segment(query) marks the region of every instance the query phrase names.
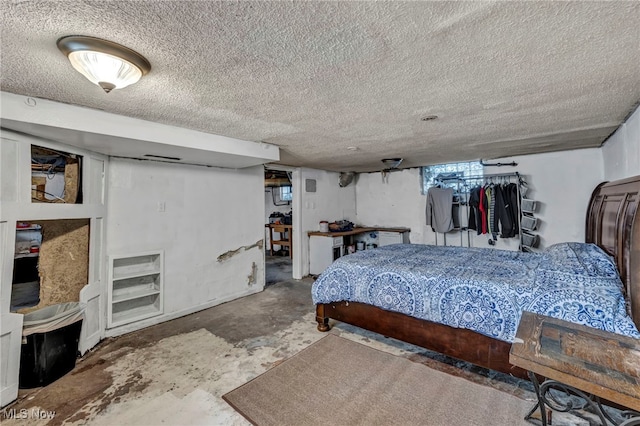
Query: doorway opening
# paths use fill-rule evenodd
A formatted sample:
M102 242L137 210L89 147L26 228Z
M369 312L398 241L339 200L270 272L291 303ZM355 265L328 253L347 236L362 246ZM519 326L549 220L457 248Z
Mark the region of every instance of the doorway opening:
M293 195L292 172L273 168L265 168L265 175L265 286L292 279L292 264L293 254L296 249L293 243Z

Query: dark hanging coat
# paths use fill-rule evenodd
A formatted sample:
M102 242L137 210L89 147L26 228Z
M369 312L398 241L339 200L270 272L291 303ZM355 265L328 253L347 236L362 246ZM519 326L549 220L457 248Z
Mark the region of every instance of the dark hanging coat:
M481 213L479 208L480 200L480 187L475 187L470 190L469 195L469 199L468 203L469 207L469 215L468 228L473 230L477 230L478 235L480 235L482 228L481 224L482 222L482 218Z
M515 228L518 226L514 226L511 200L510 193L506 186L501 185L497 185L493 187L496 201L494 221L494 228L497 232L499 224L500 230L500 234L502 238L513 238L515 235Z

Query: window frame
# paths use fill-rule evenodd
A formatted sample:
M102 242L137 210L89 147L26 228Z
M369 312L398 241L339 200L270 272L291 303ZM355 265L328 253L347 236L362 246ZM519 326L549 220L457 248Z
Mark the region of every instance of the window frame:
M280 186L279 191L280 201L286 201L290 202L294 199L293 198L292 186Z
M443 173L462 173L461 177L476 176L484 176L483 167L480 160L475 160L471 161L467 161L437 164L421 167L421 186L422 194L426 195L429 188L435 184L434 178Z

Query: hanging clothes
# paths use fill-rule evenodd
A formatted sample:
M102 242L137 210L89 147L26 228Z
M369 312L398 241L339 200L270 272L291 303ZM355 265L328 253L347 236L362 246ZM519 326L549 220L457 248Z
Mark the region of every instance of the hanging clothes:
M453 184L458 184L457 189L451 188L436 187L428 191L427 212L427 222L435 232L448 232L454 229L468 230L469 232L476 231L477 235L490 234L489 245L494 245L498 238L520 238L520 231L519 226L522 215L520 211L520 201L522 186L527 184L516 174L497 175L482 177L473 177L466 179L458 177ZM450 202L460 196L460 206L468 205L466 225L456 220L455 210L458 203ZM446 191L446 204L438 198ZM485 182L482 186L476 183L471 188L469 182ZM518 178L518 182L508 182L513 177ZM449 214L451 204L454 214Z
M470 190L469 195L469 199L468 203L469 207L469 211L468 228L477 231L478 235L481 233L482 225L482 218L480 210L480 187L476 186Z
M454 192L452 188L444 188L430 187L427 194L426 215L426 224L431 226L434 232L448 232L454 228L452 213L453 203L453 194Z
M495 208L496 206L495 185L491 184L485 190L487 198L488 206L488 218L487 225L488 233L491 234L493 240L497 240L498 227Z
M515 237L511 208L510 198L504 185L494 185L495 201L495 214L494 221L496 232L500 227L500 234L501 238L511 238Z
M488 205L486 195L486 191L484 187L481 187L480 190L479 202L480 220L477 231L478 235L487 234L487 229Z
M520 233L520 229L519 226L521 214L519 208L520 204L519 195L518 185L515 183L509 183L507 186L506 192L509 198L512 218L514 237L518 237Z

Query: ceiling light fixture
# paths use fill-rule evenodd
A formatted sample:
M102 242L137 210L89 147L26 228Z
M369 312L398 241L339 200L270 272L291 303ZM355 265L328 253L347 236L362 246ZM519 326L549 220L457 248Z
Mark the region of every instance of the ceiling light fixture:
M109 41L87 36L67 36L58 40L57 47L67 56L73 67L90 81L99 86L107 93L114 89L123 88L136 82L151 70L151 65L143 56L128 48Z

